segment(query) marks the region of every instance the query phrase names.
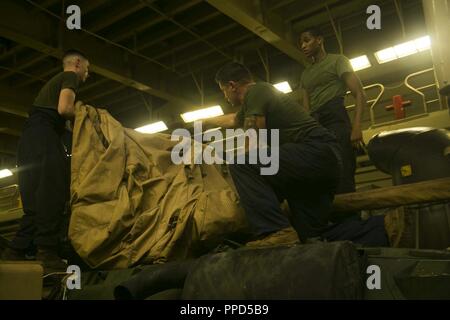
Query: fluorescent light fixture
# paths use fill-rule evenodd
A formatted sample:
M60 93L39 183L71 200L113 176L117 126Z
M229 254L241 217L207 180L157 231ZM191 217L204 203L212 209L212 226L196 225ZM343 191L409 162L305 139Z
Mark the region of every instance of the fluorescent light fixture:
M363 55L349 60L352 66L354 71L357 71L365 69L371 67L371 64L366 55Z
M187 123L202 119L210 118L220 116L224 114L222 109L220 105L210 107L206 108L185 113L181 114L183 121Z
M431 46L431 40L429 36L426 36L419 38L414 41L416 47L419 52L427 50L429 50Z
M2 169L4 170L0 170L0 179L3 178L5 178L13 175L13 173L8 169Z
M397 56L395 51L394 48L390 47L391 48L384 49L379 51L375 53L376 58L378 62L378 63L382 64L387 62L392 61L397 59Z
M380 64L395 60L404 57L420 52L428 50L431 48L431 40L429 36L426 36L410 41L391 47L381 50L375 53L377 60Z
M416 48L415 42L413 41L410 41L394 46L394 49L398 58L406 57L407 56L417 53L418 51Z
M282 82L279 83L275 84L274 83L274 87L278 90L284 93L288 93L292 92L292 90L288 82L286 81Z
M140 127L135 129L135 130L139 132L149 134L164 131L168 129L168 128L164 122L162 121L158 121L160 122L157 122Z

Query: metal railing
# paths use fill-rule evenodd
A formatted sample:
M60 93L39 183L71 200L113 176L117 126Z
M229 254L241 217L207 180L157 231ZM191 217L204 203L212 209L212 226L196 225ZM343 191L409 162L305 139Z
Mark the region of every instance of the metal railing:
M424 113L428 113L428 105L437 101L440 101L439 96L440 96L436 79L436 76L434 72L434 68L431 68L416 72L409 75L405 78L404 83L407 88L420 95L422 99L424 109ZM420 87L416 88L411 85L409 81L412 78L429 72L433 72L433 75L434 83ZM425 94L421 91L432 87L436 87L436 92L438 99L428 100L427 102L425 95ZM440 110L442 110L442 104L438 104L440 105Z
M362 87L366 91L369 89L379 87L377 88L381 88L379 93L375 99L368 100L367 103L370 103L370 108L369 106L370 114L370 119L372 127L375 123L375 119L374 108L375 106L379 101L385 90L385 86L379 83L375 83L367 86ZM355 104L347 106L346 107L347 110L355 108ZM351 92L347 92L348 95Z
M439 95L440 97L435 73L434 75L434 68L431 68L423 70L411 74L406 77L403 83L407 88L420 96L422 101L423 107L424 112L421 114L428 114L428 105L436 102L440 102ZM400 120L387 121L377 124L374 109L376 105L380 100L382 96L385 91L385 86L379 83L375 83L362 88L366 91L369 89L377 87L380 88L380 91L376 98L366 101L370 104L369 108L370 112L370 119L371 127L378 125L397 122ZM433 72L434 83L433 83L419 87L415 87L409 82L413 78L427 73L429 72ZM433 87L437 88L436 89L437 99L427 100L425 95L422 91ZM345 107L348 110L352 109L356 106L353 104ZM418 116L416 115L405 118L407 119L414 118ZM441 103L439 103L440 110L444 109ZM348 95L351 92L347 92Z

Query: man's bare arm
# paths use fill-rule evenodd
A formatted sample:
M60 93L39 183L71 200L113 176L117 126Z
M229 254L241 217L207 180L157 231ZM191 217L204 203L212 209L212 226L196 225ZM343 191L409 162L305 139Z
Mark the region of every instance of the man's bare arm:
M249 116L245 117L244 122L244 130L253 129L255 130L259 142L259 138L258 133L259 133L258 129L266 129L266 120L265 116L260 116L252 115L254 116ZM245 152L249 152L250 148L250 142L247 137L245 144ZM259 147L256 145L254 145L255 148Z
M361 127L361 120L363 112L366 107L367 103L367 98L360 80L357 75L353 72L349 73L344 73L344 80L348 88L351 92L355 99L355 113L351 137L352 143L358 143L363 140L362 132Z
M61 90L59 97L58 104L58 112L62 117L66 119L71 120L74 118L74 113L75 95L74 91L71 89L66 88Z
M235 128L237 125L236 117L236 113L231 113L212 118L206 119L204 119L202 125L203 125L203 129L207 130L216 127L221 127L226 129L229 128Z
M245 117L244 124L244 130L251 129L256 129L254 130L262 129L266 129L266 120L265 116L260 116L252 115L254 116L249 116Z

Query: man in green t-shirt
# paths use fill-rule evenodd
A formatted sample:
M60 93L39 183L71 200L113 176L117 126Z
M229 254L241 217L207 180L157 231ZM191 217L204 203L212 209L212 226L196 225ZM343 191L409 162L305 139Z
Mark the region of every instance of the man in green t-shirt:
M321 126L302 108L286 95L280 92L268 83L255 83L248 69L238 63L230 63L221 68L216 75L216 80L225 97L231 104L240 108L239 112L225 115L204 121L204 127L213 127L255 129L279 130L279 146L271 144L271 150L277 149L279 156L278 162L279 168L275 175L261 175L260 169L265 166L260 163L230 164L229 169L250 225L254 233L254 241L247 243L248 246L262 246L297 242L299 238L303 241L320 236L327 225L336 186L341 168L340 163L339 148L333 135ZM280 202L286 198L292 214L292 227L288 218L281 213Z
M62 222L66 204L69 199L70 178L67 155L61 139L64 129L66 120L73 120L75 99L80 83L85 81L88 76L89 61L80 51L70 50L65 53L63 59L63 71L54 76L42 87L33 103L33 107L25 124L19 144L17 157L19 186L23 207L24 215L21 222L20 228L12 242L11 247L3 253L2 258L8 260L22 260L27 258L26 254L37 250L36 259L43 262L45 272L60 270L65 271L65 265L58 255L59 241L62 231Z
M363 111L366 105L366 97L361 82L353 70L349 60L344 55L330 54L325 52L323 35L318 28L311 28L301 32L300 47L311 63L302 73L301 82L301 91L303 99L303 105L320 124L335 134L342 151L343 171L337 193L347 193L356 191L354 177L356 166L354 147L362 142L361 119ZM355 98L355 114L352 126L343 101L348 89Z

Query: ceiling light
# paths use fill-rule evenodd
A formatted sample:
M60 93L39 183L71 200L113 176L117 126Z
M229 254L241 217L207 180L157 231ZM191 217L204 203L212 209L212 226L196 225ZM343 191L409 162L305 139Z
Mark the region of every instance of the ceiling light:
M149 134L164 131L168 129L168 128L164 122L162 121L158 121L160 122L157 122L140 127L135 129L135 130L139 132Z
M394 48L390 47L379 51L375 53L376 58L378 62L378 63L382 64L387 62L392 61L397 59L397 56L395 51Z
M371 64L366 55L364 55L362 56L351 59L350 58L350 62L352 66L354 71L357 71L365 69L371 67Z
M416 48L415 42L413 41L410 41L394 46L394 49L398 58L406 57L407 56L417 53L418 51Z
M292 92L292 90L288 82L286 81L282 82L279 83L275 84L274 83L274 87L278 90L284 93L288 93Z
M425 36L414 40L416 48L419 52L427 50L429 50L431 46L431 40L429 36Z
M187 123L202 119L210 118L219 116L224 114L222 109L220 105L210 107L206 108L185 113L181 114L182 119Z
M422 51L429 50L431 46L431 40L429 36L425 36L420 38L410 41L391 47L381 50L375 53L377 60L380 64L395 60L399 58L405 57Z
M0 170L0 179L3 178L5 178L13 175L13 173L8 169L2 169L4 170Z

